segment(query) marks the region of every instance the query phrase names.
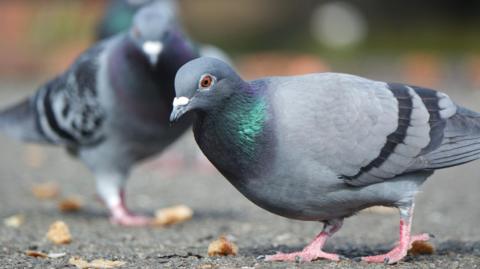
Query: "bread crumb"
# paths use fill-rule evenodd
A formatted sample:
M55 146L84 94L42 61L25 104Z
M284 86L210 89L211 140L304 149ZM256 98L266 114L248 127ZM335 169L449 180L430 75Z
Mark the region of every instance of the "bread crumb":
M66 223L62 221L57 221L52 224L51 225L48 232L47 233L47 238L52 242L56 244L69 244L72 240L72 238L68 227Z
M154 226L164 226L177 224L191 219L193 215L193 210L187 206L183 205L178 205L172 207L160 209L156 211L155 216L153 223Z
M28 250L24 253L28 256L38 258L48 258L48 254L42 252L30 250Z
M69 264L76 266L78 268L83 269L92 268L97 269L112 268L116 268L122 266L126 264L126 262L120 261L113 261L101 259L97 259L90 262L86 261L79 257L71 257L69 260Z
M36 198L44 200L51 199L58 197L60 190L58 184L52 182L48 182L46 183L38 184L33 186L31 190L33 194Z
M408 254L415 256L420 255L430 255L434 253L435 251L434 247L431 243L424 241L414 241L412 244L411 248L409 249Z
M81 198L71 196L73 197L68 197L63 199L58 203L58 207L60 211L65 213L70 212L76 212L80 210L83 206L83 201Z
M62 257L66 255L66 253L51 253L47 254L42 252L31 250L27 250L25 253L27 256L39 258L58 258Z
M221 236L221 237L214 241L210 243L209 247L208 248L208 256L233 256L237 255L238 251L238 247L233 243L228 240L225 236Z
M25 219L24 215L18 214L17 214L4 219L4 225L8 227L14 228L18 228L24 223Z

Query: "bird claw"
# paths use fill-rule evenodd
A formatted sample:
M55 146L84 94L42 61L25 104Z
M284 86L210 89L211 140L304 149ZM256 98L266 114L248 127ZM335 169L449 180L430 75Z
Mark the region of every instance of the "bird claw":
M390 260L388 257L385 257L384 260L383 264L384 262L384 265L388 265Z
M299 256L295 256L295 263L301 263L302 262L302 258Z

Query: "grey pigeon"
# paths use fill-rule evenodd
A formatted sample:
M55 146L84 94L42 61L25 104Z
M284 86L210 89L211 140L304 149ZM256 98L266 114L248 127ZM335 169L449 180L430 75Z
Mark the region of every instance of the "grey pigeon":
M142 8L136 15L130 31L113 37L95 45L79 56L76 60L65 72L39 88L36 94L21 103L3 111L0 115L0 130L19 140L59 145L65 147L87 165L96 177L98 194L110 210L112 222L123 225L145 225L149 222L148 218L131 214L125 206L124 193L124 184L133 165L160 152L179 137L192 123L187 120L170 129L169 117L174 96L174 80L177 70L185 63L198 56L178 26L172 13L161 7L162 2Z
M398 208L400 213L400 241L393 250L383 255L363 257L362 261L395 263L404 257L412 242L429 240L429 234L411 235L411 227L415 194L434 170L458 165L478 159L480 155L480 114L457 105L444 93L415 86L375 81L352 75L333 73L322 73L290 77L272 77L246 82L223 62L210 58L200 58L187 63L178 71L175 82L176 96L170 120L175 121L191 110L196 114L193 129L196 141L206 156L227 179L244 195L254 203L270 212L292 219L324 222L324 228L312 243L299 252L266 256L269 261L310 261L320 258L339 260L338 255L321 251L325 241L340 228L344 219L365 208L378 205Z
M155 2L160 4L163 9L163 12L169 12L171 15L178 23L179 19L179 8L176 0L111 0L107 6L106 10L97 27L96 40L102 40L124 31L130 27L133 16L137 10L146 5L150 5ZM217 58L230 64L232 62L229 56L221 49L215 46L207 44L192 44L198 50L197 53L202 56Z
M96 40L102 40L123 32L127 30L131 27L133 18L135 14L141 7L150 3L155 0L111 0L107 2L106 9L97 26L96 33Z

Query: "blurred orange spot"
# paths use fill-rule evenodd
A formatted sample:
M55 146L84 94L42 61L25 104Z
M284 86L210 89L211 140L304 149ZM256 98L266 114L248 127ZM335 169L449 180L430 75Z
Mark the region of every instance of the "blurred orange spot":
M440 85L441 75L441 66L440 59L436 56L431 54L421 53L412 53L405 56L403 60L403 72L405 80L410 84L415 85L435 88Z
M330 70L329 66L320 58L318 56L306 54L298 54L274 52L270 52L268 53L262 53L252 54L244 57L239 62L239 67L240 71L246 79L254 79L267 76L280 76L299 75L303 74L325 72Z
M71 64L74 58L91 44L92 35L99 17L103 14L103 8L107 1L89 0L82 1L0 1L0 9L1 13L0 20L0 57L3 61L0 65L0 76L26 76L42 74L50 75L62 71Z
M86 50L90 45L90 41L86 40L76 40L75 42L65 43L53 53L49 55L44 63L46 67L47 74L55 74L60 73L68 68L82 52Z
M48 182L46 183L39 184L32 186L31 190L33 195L37 198L41 200L45 200L57 198L60 193L60 188L57 183L52 182Z
M480 55L474 55L469 58L468 63L468 75L474 89L480 89Z

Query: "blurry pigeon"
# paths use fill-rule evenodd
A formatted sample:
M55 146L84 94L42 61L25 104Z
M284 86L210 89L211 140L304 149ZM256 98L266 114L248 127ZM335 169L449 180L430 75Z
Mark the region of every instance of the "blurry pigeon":
M105 11L97 27L96 32L96 40L102 40L123 32L127 30L131 27L134 16L137 11L144 5L148 4L154 0L115 0L113 1L108 1Z
M99 23L96 35L97 40L102 40L124 31L130 27L133 16L138 9L145 5L151 4L153 2L162 2L163 4L164 12L170 12L177 22L178 24L178 4L176 0L111 0L108 4L104 14ZM212 45L198 45L198 51L199 55L216 58L231 64L232 61L226 53L217 47ZM197 47L198 43L193 46Z
M323 73L292 77L274 77L245 82L226 63L210 58L199 58L188 63L178 71L175 82L176 95L170 120L175 121L189 111L195 111L194 131L195 139L206 156L237 189L258 206L282 216L301 220L320 221L325 224L323 230L310 245L299 252L266 256L267 260L275 261L314 260L320 258L339 260L338 255L321 251L326 240L341 228L343 219L371 206L378 205L398 208L400 212L400 241L393 250L383 255L363 257L362 261L395 263L404 257L412 242L429 240L429 234L410 235L415 195L422 184L435 170L470 162L480 157L480 114L454 104L446 94L423 88L401 84L379 82L347 74Z
M131 215L126 208L123 193L125 182L131 168L135 163L158 153L180 136L191 125L188 120L173 128L169 128L169 116L174 96L174 77L179 67L197 56L178 27L172 13L166 11L160 2L143 8L136 14L133 25L129 32L115 36L90 48L80 56L67 71L42 86L34 96L17 105L3 111L0 115L0 130L15 138L25 141L62 145L77 155L91 170L96 176L98 193L110 210L112 222L124 225L143 225L148 223L148 218Z

